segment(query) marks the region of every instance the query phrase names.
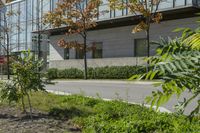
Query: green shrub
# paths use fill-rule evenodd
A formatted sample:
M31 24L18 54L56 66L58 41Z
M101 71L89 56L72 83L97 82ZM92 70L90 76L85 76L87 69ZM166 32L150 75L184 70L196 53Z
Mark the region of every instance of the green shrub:
M200 125L199 127L200 122L198 117L197 117L190 121L186 116L164 113L158 113L145 107L142 107L138 105L132 105L118 101L99 101L92 105L94 106L91 106L95 113L85 117L80 117L73 119L73 122L81 127L85 133L91 132L114 133L170 133L195 133L199 131L200 131ZM88 101L89 98L85 98L85 101ZM79 99L79 101L84 101L83 100L83 99ZM83 102L82 103L82 105L86 105ZM91 101L93 99L90 99L90 103ZM71 102L72 98L70 101ZM80 102L78 103L81 104Z
M178 116L174 114L160 113L156 113L155 111L151 111L147 108L136 105L130 105L126 103L123 103L115 101L113 102L102 102L95 105L94 108L96 110L96 114L95 115L91 115L85 118L80 118L74 119L74 122L78 124L79 126L83 127L83 132L87 133L88 132L94 132L113 133L120 132L127 133L155 133L153 132L160 133L175 133L173 132L180 133L185 133L189 132L191 133L195 133L200 130L200 125L199 127L200 121L197 119L193 119L190 123L190 121L187 117L183 116Z
M54 68L52 68L48 70L47 75L48 79L54 79L58 78L57 73L58 75L58 69Z
M139 66L112 66L110 67L106 66L107 67L88 68L88 78L91 79L127 79L131 77L131 76L135 74L139 74L145 72L145 67ZM82 79L83 77L84 72L82 70L75 68L66 69L62 70L59 70L55 68L52 68L47 71L47 78L52 79Z
M105 67L101 67L93 68L92 76L91 74L90 76L91 72L89 70L89 78L96 79L126 79L131 77L132 75L130 74L133 74L140 73L145 71L145 68L141 66L114 66L108 67L109 66Z
M57 70L57 78L62 79L79 79L83 78L83 71L76 68L69 68L71 69Z
M17 103L21 102L22 106L24 112L26 112L25 99L26 96L29 105L30 113L31 120L32 118L32 110L31 97L30 99L31 92L41 91L45 91L44 87L44 83L42 79L42 75L38 72L38 68L39 68L42 66L43 62L39 60L35 60L35 56L32 54L30 50L27 52L28 51L24 51L22 52L23 56L17 58L17 60L12 63L11 66L11 67L13 71L13 75L11 81L8 81L2 86L2 90L0 90L0 97L4 100L8 100L10 104L12 102L17 102Z

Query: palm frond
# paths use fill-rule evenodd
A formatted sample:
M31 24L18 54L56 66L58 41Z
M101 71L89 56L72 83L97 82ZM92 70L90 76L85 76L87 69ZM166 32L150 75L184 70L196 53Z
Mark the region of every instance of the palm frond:
M183 43L184 43L189 46L194 50L200 50L200 33L196 33L194 34L193 34L184 40Z

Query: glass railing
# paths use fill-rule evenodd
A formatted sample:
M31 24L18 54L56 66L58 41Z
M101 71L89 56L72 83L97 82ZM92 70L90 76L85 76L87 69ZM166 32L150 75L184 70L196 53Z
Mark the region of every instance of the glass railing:
M172 10L178 8L182 8L186 7L191 6L195 3L200 3L200 0L161 0L161 1L158 7L158 10L162 11L165 10ZM100 12L104 10L108 11L104 14L99 16L98 19L100 21L105 19L116 18L122 17L124 16L131 15L129 11L127 10L129 9L117 10L112 10L109 8L109 4L107 3L108 4L104 4L99 7L99 10Z
M19 10L20 14L20 19L23 19L23 15L25 20L27 18L30 19L34 19L37 15L36 6L33 6L36 4L34 0L19 0L17 1L7 5L7 10ZM101 20L113 18L116 18L124 16L131 15L128 9L118 10L111 10L108 3L108 0L103 0L104 3L98 9L100 13L99 17L96 19ZM193 6L191 5L200 3L200 0L161 0L160 4L159 5L159 10L168 10L185 7L188 6ZM39 12L42 12L39 14L45 13L51 10L53 10L53 8L55 8L55 2L56 4L57 0L41 0L44 2L39 4L41 4L41 6ZM25 7L25 3L25 1L26 1L30 4L26 4L30 7ZM102 11L106 11L105 10L107 11L102 14L101 13ZM124 0L124 2L127 2L129 0ZM25 11L20 11L23 10ZM27 16L26 18L24 17ZM14 21L13 19L12 22ZM34 5L32 5L33 3ZM52 6L53 4L54 6ZM29 10L26 10L27 9Z

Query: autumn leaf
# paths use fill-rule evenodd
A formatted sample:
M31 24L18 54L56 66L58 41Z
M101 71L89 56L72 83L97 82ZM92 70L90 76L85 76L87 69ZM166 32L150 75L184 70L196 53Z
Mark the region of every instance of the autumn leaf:
M140 23L133 28L132 33L135 33L140 32L147 29L148 27L148 25L143 21L140 22Z

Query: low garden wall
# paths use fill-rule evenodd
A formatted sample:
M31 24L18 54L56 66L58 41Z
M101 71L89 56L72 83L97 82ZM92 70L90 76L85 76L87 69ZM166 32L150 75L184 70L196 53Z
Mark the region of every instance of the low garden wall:
M94 68L98 67L113 66L137 66L144 65L146 64L143 57L122 57L120 58L111 58L93 59L87 59L88 68L89 67ZM84 69L84 63L83 59L71 59L67 60L53 60L49 61L49 68L55 68L62 69L73 68Z

